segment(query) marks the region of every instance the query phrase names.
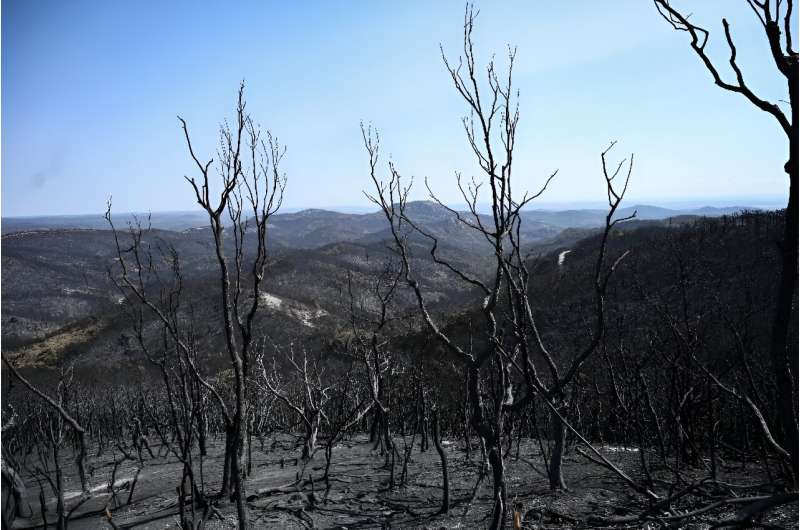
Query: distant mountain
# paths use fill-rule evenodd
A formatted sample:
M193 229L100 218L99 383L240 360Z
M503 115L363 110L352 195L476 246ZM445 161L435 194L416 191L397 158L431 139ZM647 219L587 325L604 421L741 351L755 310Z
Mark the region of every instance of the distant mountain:
M311 209L293 213L276 215L271 218L269 228L270 237L276 242L291 248L317 248L337 242L359 242L368 244L391 239L391 234L383 212L376 212L365 214L348 214L317 209ZM415 201L407 203L406 212L408 217L424 231L450 245L470 249L485 245L485 240L479 232L461 222L450 210L434 202L428 201ZM526 241L533 241L552 236L560 232L560 227L532 220L525 223L522 228L522 238ZM486 226L491 225L491 216L481 215L481 221ZM462 218L474 223L471 214L463 213ZM424 236L416 235L414 237L426 240Z
M373 240L387 235L386 220L382 212L358 213L345 213L322 209L307 209L289 213L279 213L271 218L271 235L275 241L292 248L314 248L341 241ZM603 224L606 213L605 209L579 209L557 210L529 209L523 211L523 239L534 240L551 237L561 229L598 227ZM102 214L61 216L13 217L2 218L1 226L3 234L36 230L82 229L103 230L109 228ZM114 219L119 228L137 219L144 224L150 223L156 229L177 231L208 227L208 220L204 211L187 212L123 213L115 214ZM715 207L708 206L685 209L673 209L649 205L637 205L620 209L617 216L625 217L637 210L637 218L646 220L661 219L683 215L714 217L732 214L754 208L745 206ZM453 235L455 216L439 204L429 201L414 201L407 204L409 216L422 227L431 229L435 235ZM492 216L488 212L480 216L484 222L490 222ZM464 213L465 218L471 219L471 215ZM477 234L469 234L470 240ZM468 231L472 230L462 225Z
M84 215L47 216L17 217L3 217L0 223L2 234L25 231L40 230L84 229L103 230L110 228L103 214L86 214ZM153 228L165 230L180 231L192 228L207 226L208 220L206 213L202 211L190 212L123 213L114 214L113 219L120 229L126 227L128 223L133 222L137 219L145 226L150 223Z
M288 247L299 248L316 248L333 243L358 240L372 233L378 232L386 226L386 219L377 213L363 214L350 214L318 209L307 209L295 213L281 214L274 215L270 220L268 230L269 238Z
M547 210L525 210L521 213L526 222L537 222L562 228L589 228L603 225L608 211L600 209L582 209L557 211ZM716 207L707 206L691 209L673 209L649 205L636 205L619 209L615 218L622 218L630 216L635 212L638 219L645 220L658 220L681 216L719 217L725 215L730 215L755 208L744 206Z
M131 339L129 317L123 313L122 294L112 285L107 272L116 270L114 243L110 230L54 228L62 224L82 222L88 227L100 216L82 216L25 224L50 228L5 233L2 237L2 346L29 365L50 365L57 359L73 357L85 366L128 366L141 364L141 357ZM351 214L314 209L273 216L268 233L271 248L263 318L270 321L269 331L286 339L315 337L342 325L348 274L355 293L368 293L376 276L396 258L386 243L391 237L383 213ZM173 246L181 257L185 292L199 322L217 322L219 314L218 273L210 230L198 220L198 225L181 231L155 229L145 234L143 244L157 254ZM581 240L597 236L605 214L600 209L548 212L526 210L522 234L526 255L543 257L572 251L566 261L568 267L580 257ZM458 220L451 211L433 202L409 202L407 215L428 233L439 239L439 256L478 278L489 270L490 257L483 235ZM411 264L425 290L432 311L450 312L481 296L431 260L429 239L413 232L408 235ZM614 234L615 241L641 231L693 225L701 216L711 217L744 209L740 207L675 210L645 205L621 209L619 216L626 216L638 209L638 219L621 224ZM153 226L167 221L183 228L192 222L191 216L153 216ZM413 294L402 286L395 300L402 308L414 306ZM221 351L222 336L213 328L204 340L210 341L208 351ZM119 215L116 224L124 231L124 215ZM252 248L254 233L247 234L247 246ZM490 216L480 216L481 223L491 225ZM8 220L4 220L4 231L9 229ZM126 248L127 233L121 242Z
M638 218L644 220L658 220L672 217L685 216L718 217L725 215L730 215L745 211L754 209L746 206L714 207L708 206L692 209L672 209L648 205L637 205L620 209L618 215L620 217L625 217L631 215L635 210Z

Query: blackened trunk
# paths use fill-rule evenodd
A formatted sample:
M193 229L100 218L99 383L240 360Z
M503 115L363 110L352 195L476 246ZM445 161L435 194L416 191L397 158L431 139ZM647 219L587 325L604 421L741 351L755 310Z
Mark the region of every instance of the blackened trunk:
M550 486L551 490L567 490L563 475L562 465L566 439L566 427L555 412L551 412L551 429L554 446L550 460L550 465L548 471Z
M420 403L418 420L420 427L421 439L420 452L427 452L429 444L427 418L427 414L425 398L422 389L420 389L419 396Z
M53 445L53 453L55 472L55 477L57 500L56 513L57 511L57 521L56 526L57 530L66 530L67 526L67 522L65 516L65 511L63 485L63 476L60 463L60 452L56 442L54 440Z
M242 448L234 446L235 450L233 452L231 462L231 471L235 484L236 490L235 495L239 530L247 530L250 528L249 521L249 517L246 502L246 496L245 483L243 475L242 462ZM238 439L241 440L241 434L239 434Z
M232 453L233 451L232 436L229 428L225 428L225 453L223 467L223 472L222 483L220 493L220 497L224 497L228 495L230 491Z
M491 519L490 530L501 530L505 528L506 500L506 489L504 471L504 465L501 453L501 449L496 439L487 440L487 446L488 456L492 471L493 479L493 507Z
M439 421L439 414L438 409L433 411L433 435L435 448L440 458L442 470L442 478L443 492L442 505L439 512L441 514L447 514L449 510L449 481L447 461L447 456L443 449L441 442L441 437Z
M208 432L207 421L207 413L203 411L197 416L198 444L201 456L207 456L207 436Z
M320 415L319 411L314 411L306 410L307 417L310 416L310 422L305 425L305 430L304 443L301 458L303 462L310 460L313 456L316 444L320 422Z
M247 423L247 474L248 478L252 473L252 442L253 420L252 416Z
M493 479L493 505L491 517L490 530L501 530L505 528L506 508L506 489L504 471L504 467L499 438L503 431L502 416L497 416L493 418L486 418L485 416L479 382L480 372L478 367L473 365L468 368L468 389L469 399L472 411L472 426L481 438L482 444L491 467Z
M467 462L471 461L471 455L472 449L470 437L469 414L469 385L468 372L465 375L464 401L463 412L463 425L465 448L465 457Z
M792 114L789 161L785 164L785 170L789 177L790 183L789 199L785 213L784 239L781 246L781 274L777 294L777 302L773 325L770 350L772 368L778 392L782 446L790 453L795 485L798 479L798 433L797 416L795 411L794 380L798 374L798 357L796 347L790 352L787 347L794 298L798 283L798 115L798 105L797 68L794 64L789 81L789 85Z
M78 449L76 457L76 465L78 472L82 490L84 492L88 492L88 485L85 471L86 449L86 437L84 432L77 432L78 442Z
M373 449L377 449L380 442L379 430L379 426L381 418L380 408L376 406L371 424L370 431L370 435L369 442L375 444Z

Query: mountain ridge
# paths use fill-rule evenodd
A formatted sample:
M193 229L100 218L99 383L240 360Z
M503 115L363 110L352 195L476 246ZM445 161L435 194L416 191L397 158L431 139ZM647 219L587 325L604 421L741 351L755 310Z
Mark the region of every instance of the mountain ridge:
M336 223L335 228L344 230L353 238L382 230L386 222L382 212L377 210L365 213L342 212L323 208L306 208L298 211L275 214L271 219L271 224L287 230L290 241L299 227L288 227L292 223L315 221L319 230L327 227L331 231L330 223ZM75 215L4 217L0 219L1 234L38 230L81 229L101 230L109 228L103 214L81 214ZM520 211L523 218L527 223L536 222L558 229L571 228L582 228L602 225L607 211L599 208L580 208L557 210L531 208ZM175 212L133 213L129 212L116 214L115 221L118 227L124 227L137 220L145 225L149 224L154 228L178 232L207 226L207 217L204 211L177 211ZM706 206L679 209L647 204L637 204L619 209L618 217L627 217L636 209L639 219L663 219L682 215L715 216L728 215L747 210L760 210L760 208L744 205L722 206ZM412 201L407 204L410 218L422 221L454 217L448 209L432 201ZM318 235L309 239L316 246L333 242L332 235ZM478 212L488 220L492 212L488 212ZM299 231L310 234L312 229L308 227ZM459 209L452 208L469 217L469 213ZM342 227L346 221L352 226Z

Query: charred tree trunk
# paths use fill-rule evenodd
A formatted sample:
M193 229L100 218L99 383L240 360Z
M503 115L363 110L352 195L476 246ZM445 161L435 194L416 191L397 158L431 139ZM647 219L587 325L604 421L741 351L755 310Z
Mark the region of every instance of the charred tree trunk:
M370 436L369 441L374 444L373 449L377 449L381 442L379 434L379 427L381 420L381 412L379 408L376 408L372 420L370 430Z
M566 441L567 428L554 411L551 414L551 429L554 445L550 460L550 465L548 469L549 482L551 490L566 490L567 488L563 476L562 464Z
M246 529L250 527L246 501L245 483L243 475L242 458L241 433L234 440L239 440L239 447L234 447L234 451L232 451L231 468L231 473L235 482L236 489L235 493L236 501L236 505L239 527L240 530Z
M320 411L306 409L305 413L309 421L305 425L304 443L301 458L303 462L306 462L312 458L316 447L318 432L321 420L321 416Z
M233 452L232 437L229 429L226 426L225 433L225 449L223 467L222 481L221 488L219 493L220 497L227 496L230 492L232 452Z
M55 474L55 483L57 506L56 504L57 521L56 526L57 530L66 530L67 526L67 521L65 515L64 495L63 486L63 475L60 462L60 452L58 446L58 442L52 440L53 446L53 455Z
M486 455L492 472L493 482L493 504L490 526L490 530L502 530L505 526L506 513L507 509L504 464L500 444L499 436L502 431L502 414L498 415L491 421L485 417L483 402L480 391L480 371L478 367L473 365L468 370L468 383L469 398L472 409L473 428L478 432L485 447Z
M501 449L496 439L491 439L491 441L487 440L487 446L488 456L492 471L493 481L493 507L490 528L492 530L501 530L505 528L505 520L507 499L504 469L504 464L501 453Z
M467 462L471 462L471 456L472 448L470 436L469 406L468 379L468 374L465 375L464 390L464 401L462 409L463 415L463 431L465 447L465 458Z
M433 414L433 435L435 448L440 458L442 470L442 484L443 490L442 505L439 511L440 514L447 514L449 510L449 479L448 472L447 457L441 443L441 439L439 413L438 409L434 409Z
M202 410L197 417L198 445L201 457L207 456L207 447L208 425L207 411Z
M85 432L79 431L75 431L78 438L78 446L75 461L81 485L83 490L87 492L87 481L85 469L86 453L86 439Z
M781 246L781 270L776 295L776 303L771 335L770 356L772 373L777 390L778 422L783 449L789 453L793 474L792 481L796 488L798 477L798 428L795 407L795 382L798 375L798 359L796 346L788 352L788 337L792 318L794 297L798 284L798 162L798 53L792 48L792 2L787 2L782 15L781 2L776 3L774 10L771 2L751 2L750 6L762 24L775 66L788 87L790 112L788 117L778 104L761 99L747 84L737 61L736 50L728 21L723 18L722 22L728 46L731 52L729 63L736 75L735 82L726 82L705 50L709 31L691 22L690 17L684 15L671 6L668 0L655 0L658 11L674 29L688 32L692 38L691 46L712 76L716 85L728 91L740 94L757 108L775 118L789 141L789 158L784 167L789 179L789 197L785 213L784 237Z
M791 465L796 485L798 478L798 429L795 403L794 382L798 375L798 357L796 347L789 351L788 344L789 329L792 321L792 310L798 283L798 121L798 92L797 63L796 58L789 77L789 86L792 115L789 160L784 166L790 182L788 202L785 215L784 239L781 245L781 273L777 293L777 302L773 326L770 352L773 372L776 383L778 394L783 447L787 449L791 457Z
M427 407L423 389L420 383L419 390L419 399L418 418L417 420L420 426L421 437L420 452L426 452L429 447L429 430L427 418Z

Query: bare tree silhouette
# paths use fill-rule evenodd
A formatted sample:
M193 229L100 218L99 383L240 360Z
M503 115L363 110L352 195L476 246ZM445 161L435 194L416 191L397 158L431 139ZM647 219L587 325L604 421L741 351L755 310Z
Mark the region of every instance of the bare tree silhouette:
M778 389L781 441L790 453L795 479L798 475L798 429L795 402L798 361L796 346L788 343L793 304L798 283L798 156L799 139L798 118L798 53L793 49L792 35L793 0L762 0L746 0L762 27L770 49L771 56L779 75L786 80L789 97L789 116L777 103L760 98L747 83L737 60L737 49L732 35L731 26L726 18L722 19L724 34L730 52L729 65L735 76L735 81L727 81L705 50L711 34L708 30L692 22L690 17L671 5L670 0L653 0L658 12L675 30L687 32L691 38L690 45L711 75L716 85L728 91L742 95L757 108L773 117L786 135L789 145L789 157L783 169L789 178L789 197L785 213L785 226L783 240L780 246L781 258L781 274L776 290L776 301L770 349L773 376Z

